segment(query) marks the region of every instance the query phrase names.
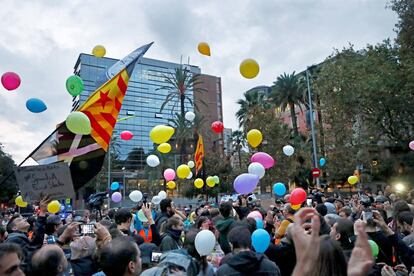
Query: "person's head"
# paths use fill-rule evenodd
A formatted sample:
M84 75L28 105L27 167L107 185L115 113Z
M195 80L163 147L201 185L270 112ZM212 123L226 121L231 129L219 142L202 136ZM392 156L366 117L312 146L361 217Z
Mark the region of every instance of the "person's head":
M374 202L375 206L375 208L380 209L384 209L384 203L387 201L389 201L385 196L379 195L375 198Z
M252 241L251 240L251 233L247 227L245 226L236 226L229 231L228 236L228 240L232 247L233 252L234 251L240 250L250 250Z
M7 234L8 234L6 230L3 226L0 225L0 243L1 243L5 240L7 239Z
M347 206L343 207L343 208L339 210L339 216L342 218L348 218L350 217L352 213L352 209L350 207Z
M344 201L341 199L335 199L335 202L334 203L337 209L339 210L345 206Z
M210 215L211 219L212 219L220 215L220 212L218 208L211 208L210 211Z
M0 275L9 276L21 276L25 275L20 268L20 266L23 256L22 250L21 250L20 246L14 243L2 243L0 246Z
M142 266L142 270L145 270L150 268L157 264L151 261L153 252L160 252L160 250L155 244L151 243L141 243L143 244L139 245L140 253L140 257Z
M120 210L119 208L115 215L115 223L118 225L124 225L129 228L132 219L132 215L129 209L125 208L121 208Z
M403 200L399 200L395 202L394 203L394 213L393 211L394 218L397 218L399 214L400 213L404 211L410 211L409 205Z
M6 228L8 233L12 233L17 231L22 232L27 232L30 226L30 225L27 221L27 219L19 215L17 216L13 216L8 223Z
M47 219L45 227L45 233L49 235L57 233L57 230L62 226L63 226L62 220L59 215L52 215L48 217L47 218Z
M313 267L313 271L309 275L324 275L347 276L347 263L345 257L341 248L338 243L330 238L328 234L320 237L320 244L319 255L316 263Z
M174 214L172 206L172 200L170 198L166 198L162 200L161 200L160 204L160 208L161 212L168 214L168 216L173 216Z
M139 275L141 272L141 266L140 251L136 243L128 237L119 237L114 239L107 245L102 249L100 254L99 261L101 267L106 276L136 275Z
M291 205L292 204L289 203L285 204L283 210L282 208L282 213L285 218L289 216L290 216L294 215L296 211L292 208L291 209Z
M167 221L166 225L166 229L169 230L183 231L183 223L182 219L176 216L171 216Z
M327 207L323 204L321 203L317 205L316 208L317 212L322 216L325 216L327 213Z
M197 220L196 225L197 229L204 230L208 230L210 227L211 222L209 218L205 216L200 216Z
M351 238L354 234L353 223L351 220L344 218L340 218L336 222L331 229L330 236L334 240L338 241L343 249L350 249L353 247L353 243L351 239Z
M227 202L223 202L224 203L221 203L219 208L220 214L225 218L229 218L232 213L233 208L231 204L232 203Z
M55 245L44 245L33 255L32 260L32 267L33 275L51 276L62 275L66 270L68 264L63 251L59 246Z
M114 219L116 212L116 210L115 209L111 209L109 210L107 216L108 214L109 219L112 219L110 220Z
M335 224L340 217L338 215L334 214L328 214L324 217L326 222L331 228L334 224Z
M412 226L414 217L414 215L412 212L408 211L404 211L400 212L397 218L397 224L400 232L405 234L407 235L411 234L412 230Z
M93 254L95 250L95 239L91 237L87 236L81 236L70 243L71 255L71 260L79 259L82 258L93 255Z

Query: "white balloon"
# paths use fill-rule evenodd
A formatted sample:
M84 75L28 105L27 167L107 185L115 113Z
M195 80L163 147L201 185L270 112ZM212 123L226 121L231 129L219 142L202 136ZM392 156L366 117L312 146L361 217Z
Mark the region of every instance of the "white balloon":
M151 201L153 204L159 204L161 200L162 199L158 196L154 196Z
M154 155L149 155L146 160L147 164L151 167L155 167L159 165L160 164L160 160L159 160L158 156Z
M195 247L200 256L205 256L210 255L213 250L215 246L216 238L215 240L215 235L209 230L202 230L196 235L195 242Z
M167 198L167 193L164 191L160 191L158 194L158 196L161 200Z
M191 168L194 168L195 164L194 161L190 161L186 164Z
M290 156L294 154L294 149L291 145L287 145L283 147L283 153L288 156Z
M249 165L248 170L249 173L252 174L259 176L260 179L264 177L265 173L265 169L263 165L257 162L254 162Z
M187 179L192 179L193 175L193 174L190 170L190 173L187 177Z
M193 112L189 111L190 112L186 112L185 115L185 119L191 122L195 119L195 114Z
M130 201L137 202L141 201L143 196L141 192L137 190L132 191L129 195L129 198L132 200Z

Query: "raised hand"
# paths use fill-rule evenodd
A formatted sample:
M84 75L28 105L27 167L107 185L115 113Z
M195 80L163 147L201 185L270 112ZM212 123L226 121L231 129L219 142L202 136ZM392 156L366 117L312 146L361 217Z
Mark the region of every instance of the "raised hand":
M372 254L371 248L368 242L368 237L365 231L365 224L361 221L355 221L354 227L358 235L357 239L348 264L348 276L360 276L367 275L370 269L374 263L374 260Z

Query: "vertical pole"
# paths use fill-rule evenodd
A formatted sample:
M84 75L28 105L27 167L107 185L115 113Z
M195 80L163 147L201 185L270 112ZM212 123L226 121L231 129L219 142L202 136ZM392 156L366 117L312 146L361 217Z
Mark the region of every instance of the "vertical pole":
M111 178L111 148L109 145L108 150L108 209L110 209L110 188L111 182L110 184Z
M126 181L125 174L125 169L123 172L123 204L125 201L126 190L127 186L125 185L127 185L125 179ZM121 207L124 207L124 203L123 206Z
M306 71L307 86L308 98L309 104L310 118L311 130L312 138L313 158L314 164L314 168L318 168L317 152L316 145L316 138L314 126L313 115L312 101L311 94L310 83L309 78L309 74L308 67ZM316 178L317 187L320 188L320 182L319 178Z

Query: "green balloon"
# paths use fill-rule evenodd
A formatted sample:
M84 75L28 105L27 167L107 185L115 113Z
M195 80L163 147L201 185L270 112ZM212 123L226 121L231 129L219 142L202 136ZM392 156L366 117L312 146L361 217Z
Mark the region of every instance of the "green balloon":
M379 248L376 242L372 240L368 240L370 246L372 251L373 257L375 258L377 257L379 252Z
M71 113L70 113L66 120L66 126L72 133L77 134L87 135L91 133L91 124L89 119L87 115L82 112L76 111Z
M79 95L83 90L84 89L84 85L82 80L79 76L73 75L74 76L70 76L66 81L66 88L69 93L73 96L75 97Z
M215 184L219 184L219 177L217 176L215 176L213 177Z

